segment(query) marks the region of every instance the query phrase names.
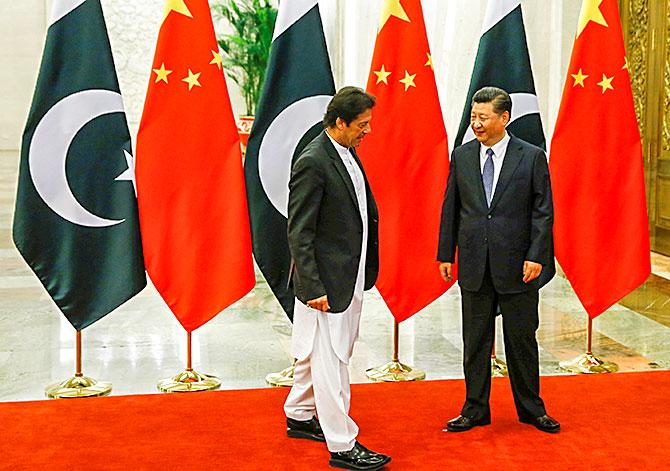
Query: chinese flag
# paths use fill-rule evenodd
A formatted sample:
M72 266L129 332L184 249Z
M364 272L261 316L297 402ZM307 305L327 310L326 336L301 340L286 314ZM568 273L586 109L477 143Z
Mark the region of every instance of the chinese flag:
M617 0L584 0L558 118L553 136L549 161L555 208L555 251L557 259L590 317L594 318L644 282L650 273L650 251L641 144L624 47Z
M372 131L361 146L361 157L379 208L379 235L380 269L376 286L396 320L401 322L419 311L441 295L450 285L444 282L440 276L436 259L441 210L449 169L448 142L439 101L420 0L384 0L367 89L378 98L373 112Z
M190 333L251 290L255 282L240 146L207 0L168 0L158 38L151 76L138 135L136 173L141 233L147 271L156 288L184 328Z

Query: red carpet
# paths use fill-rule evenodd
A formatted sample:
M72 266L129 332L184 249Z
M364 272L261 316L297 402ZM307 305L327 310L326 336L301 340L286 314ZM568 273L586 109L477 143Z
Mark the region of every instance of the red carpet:
M361 427L360 442L373 449L390 454L394 458L387 470L439 470L471 468L481 470L670 469L670 371L585 376L542 377L542 393L550 413L562 422L562 431L554 436L517 422L507 379L494 380L492 396L492 425L457 434L440 432L445 421L458 413L465 392L462 380L393 384L353 385L352 415ZM173 470L314 470L327 469L328 454L324 444L286 438L282 405L287 389L263 389L186 394L129 396L0 404L0 469L136 470L147 469Z

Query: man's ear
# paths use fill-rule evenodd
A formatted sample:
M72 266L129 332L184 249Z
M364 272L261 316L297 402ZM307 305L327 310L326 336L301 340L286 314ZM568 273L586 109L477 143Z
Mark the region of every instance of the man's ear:
M510 114L508 111L504 111L502 115L502 119L503 119L505 125L509 124L510 118Z
M339 117L337 118L336 119L336 127L340 130L344 129L346 126L346 122L345 124L344 120Z

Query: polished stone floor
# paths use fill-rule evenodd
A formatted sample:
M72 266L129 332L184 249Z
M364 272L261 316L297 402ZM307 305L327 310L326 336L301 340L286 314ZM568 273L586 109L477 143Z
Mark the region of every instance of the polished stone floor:
M13 246L11 228L18 161L18 153L0 153L0 401L31 400L44 398L44 386L72 375L75 365L75 331L59 312ZM185 365L186 335L152 287L148 287L139 295L83 332L83 370L86 375L113 383L113 395L155 393L157 381L181 371ZM266 387L265 374L288 367L291 326L263 280L259 277L257 287L247 296L194 333L193 340L194 367L200 371L219 376L225 389ZM593 352L601 358L617 363L621 371L641 371L670 368L670 258L654 255L655 274L640 288L594 321ZM457 287L452 287L444 296L400 326L400 358L402 362L426 370L428 379L461 378L460 300ZM538 333L542 375L564 374L557 364L585 352L587 317L566 280L557 276L541 293L541 325ZM351 363L352 382L366 382L365 370L391 360L393 320L380 297L374 290L365 299L360 338ZM501 339L498 343L498 357L505 358Z

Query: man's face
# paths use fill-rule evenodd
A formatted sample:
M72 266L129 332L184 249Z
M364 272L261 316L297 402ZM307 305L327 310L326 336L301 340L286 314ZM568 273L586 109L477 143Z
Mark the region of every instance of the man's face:
M497 114L494 110L492 102L486 103L476 103L472 106L471 117L471 126L477 140L486 147L490 147L500 141L504 136L505 128L509 120L509 112L505 111L501 114Z
M336 125L340 139L337 140L339 142L347 147L358 147L365 136L371 132L370 122L372 117L372 109L368 109L359 114L348 126L342 118L337 118Z

